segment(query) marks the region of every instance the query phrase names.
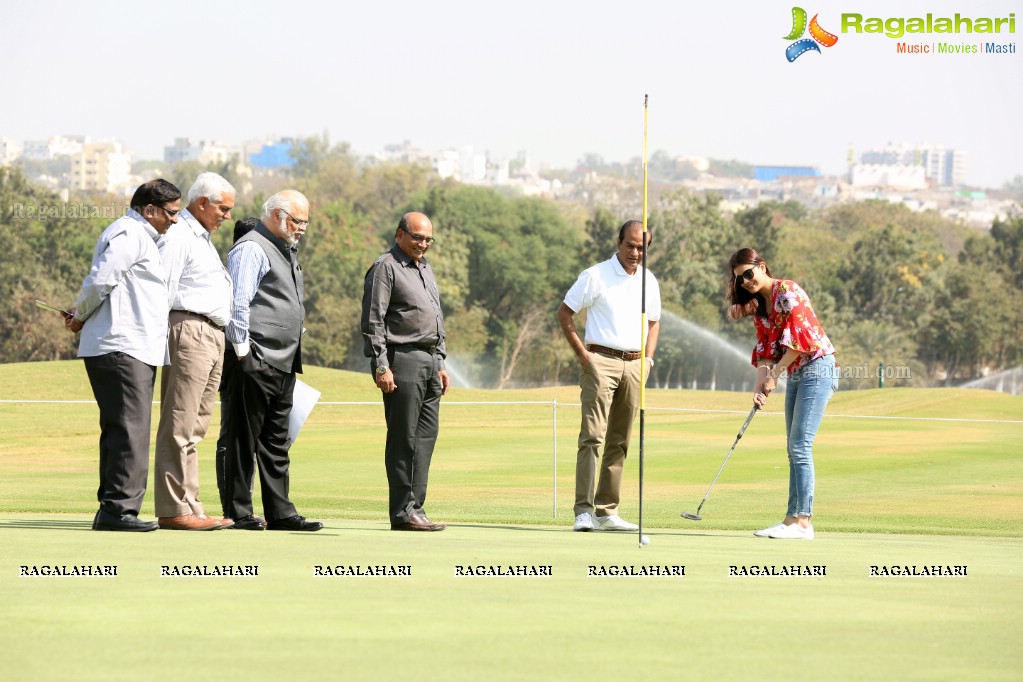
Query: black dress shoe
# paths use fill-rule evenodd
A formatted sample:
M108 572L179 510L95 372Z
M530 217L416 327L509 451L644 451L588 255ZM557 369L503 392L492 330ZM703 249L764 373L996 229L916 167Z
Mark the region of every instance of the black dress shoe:
M317 531L323 528L323 524L319 522L308 521L302 516L297 515L286 518L270 521L268 521L267 526L268 530L310 531Z
M430 521L423 515L414 514L410 516L408 521L404 523L396 523L392 522L391 529L397 531L423 531L427 532L440 531L447 527L443 524L436 524Z
M241 530L248 530L261 531L266 528L264 521L259 517L253 515L249 515L238 519L234 519L234 524L230 528Z
M146 532L159 529L158 523L143 521L133 514L124 514L119 516L107 513L101 509L96 513L92 526L93 530L112 531L139 532Z

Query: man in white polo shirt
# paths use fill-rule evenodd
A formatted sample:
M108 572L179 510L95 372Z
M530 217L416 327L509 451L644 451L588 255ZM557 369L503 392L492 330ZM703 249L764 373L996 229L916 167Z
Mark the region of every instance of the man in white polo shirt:
M635 531L638 527L618 516L622 476L633 424L639 405L640 384L652 366L657 342L661 309L658 285L653 275L646 270L646 301L647 325L645 344L647 367L642 369L642 263L644 231L642 221L630 220L620 227L616 252L613 257L582 272L565 297L557 312L557 318L567 340L579 359L581 366L582 425L579 437L576 470L575 531L605 530ZM572 317L583 310L588 310L585 328L585 346L578 334ZM603 442L604 449L599 478L594 492L599 450ZM648 247L651 234L649 229L646 234Z

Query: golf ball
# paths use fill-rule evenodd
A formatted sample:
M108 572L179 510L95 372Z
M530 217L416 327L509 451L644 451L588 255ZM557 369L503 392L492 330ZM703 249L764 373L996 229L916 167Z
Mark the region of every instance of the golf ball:
M642 535L640 539L640 544L645 545L649 544L650 540L650 538L646 535Z

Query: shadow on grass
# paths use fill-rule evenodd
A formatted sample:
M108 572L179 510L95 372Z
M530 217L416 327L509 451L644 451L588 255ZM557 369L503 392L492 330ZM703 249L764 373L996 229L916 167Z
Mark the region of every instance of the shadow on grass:
M92 520L86 520L21 519L9 520L0 521L0 530L12 529L25 530L73 530L92 531Z

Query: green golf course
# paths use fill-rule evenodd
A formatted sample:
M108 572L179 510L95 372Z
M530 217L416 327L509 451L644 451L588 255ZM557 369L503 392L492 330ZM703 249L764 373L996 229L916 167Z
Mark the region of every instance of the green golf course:
M369 375L310 367L302 379L323 394L292 450L291 495L301 514L326 523L323 532L97 533L89 528L96 507L98 414L81 361L0 365L0 678L7 680L260 679L330 680L821 679L1020 679L1023 657L1018 634L1023 623L1023 398L979 390L893 388L840 392L833 397L816 443L815 541L770 541L750 534L783 516L788 480L780 395L754 417L695 522L679 516L697 509L752 404L746 393L648 389L644 417L644 531L651 543L640 547L637 534L571 533L578 387L493 391L452 389L445 399L426 507L432 519L450 524L444 533L392 533L387 523L383 409ZM209 512L219 514L213 458L219 410L200 450L201 492ZM639 521L639 425L626 469L622 517ZM154 518L151 492L140 516Z

